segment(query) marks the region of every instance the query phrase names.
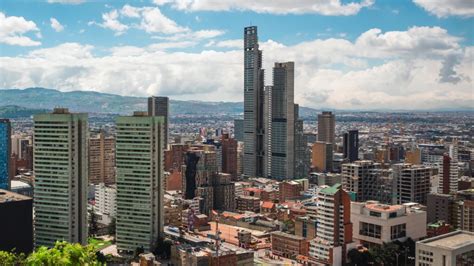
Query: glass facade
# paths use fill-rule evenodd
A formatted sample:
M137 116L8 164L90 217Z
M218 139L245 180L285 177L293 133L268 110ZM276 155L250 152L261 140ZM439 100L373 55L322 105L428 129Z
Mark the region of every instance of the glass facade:
M10 147L11 129L9 120L4 119L0 119L0 189L9 189L9 167Z

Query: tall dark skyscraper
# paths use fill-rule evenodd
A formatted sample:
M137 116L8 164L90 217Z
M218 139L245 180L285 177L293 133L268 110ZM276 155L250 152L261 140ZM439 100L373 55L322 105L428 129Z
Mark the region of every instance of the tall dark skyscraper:
M9 175L10 165L9 160L10 162L11 148L11 125L9 119L0 119L0 189L10 189L10 179Z
M358 153L359 145L358 130L349 130L348 132L344 133L343 138L343 152L344 158L348 159L351 162L358 160Z
M151 116L160 116L164 117L164 149L168 149L167 148L169 136L168 130L169 132L169 98L167 97L157 97L153 96L148 98L148 114Z
M324 111L322 112L323 113L318 115L318 135L317 140L320 141L330 143L334 145L335 139L335 116L332 112Z
M271 150L272 154L271 177L278 179L289 179L294 178L295 152L295 116L294 93L294 62L286 62L284 63L275 63L273 70L273 85L271 99L272 99L271 128L272 132L271 139Z
M244 28L244 140L243 173L247 176L263 176L264 160L264 120L263 116L264 110L264 71L262 68L262 51L258 49L258 35L256 26L252 26Z

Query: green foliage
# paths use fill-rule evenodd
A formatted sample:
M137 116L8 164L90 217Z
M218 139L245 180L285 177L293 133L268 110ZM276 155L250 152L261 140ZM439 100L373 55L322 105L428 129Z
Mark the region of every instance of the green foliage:
M14 252L0 251L0 266L19 265L24 264L25 256L23 253L19 254L15 254Z
M374 264L377 265L397 265L397 257L398 259L398 265L408 266L414 265L415 262L413 258L415 257L415 242L410 238L409 238L403 242L397 241L389 243L384 243L383 245L370 248L368 252L366 251L361 252L360 250L354 249L348 251L348 257L349 261L348 265L359 265L357 266Z
M71 265L102 265L98 262L93 246L82 246L78 243L72 244L65 242L61 242L57 241L54 248L49 249L46 247L41 247L31 254L26 260L27 265Z

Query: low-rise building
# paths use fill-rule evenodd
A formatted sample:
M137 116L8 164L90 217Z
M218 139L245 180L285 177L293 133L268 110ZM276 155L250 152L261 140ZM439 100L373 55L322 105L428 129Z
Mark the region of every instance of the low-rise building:
M410 203L399 205L391 205L381 204L375 201L370 201L366 202L351 202L351 221L353 225L353 238L357 243L369 246L392 242L396 240L403 241L409 237L415 241L426 236L426 211L422 210L418 204Z
M299 255L307 256L309 248L307 240L303 237L290 234L279 231L272 233L271 237L272 249L272 253L275 255L287 258L294 259Z
M260 200L258 197L246 196L238 196L236 202L236 209L240 211L246 211L259 212L260 206Z
M430 266L441 265L446 266L469 265L474 265L474 232L462 231L457 231L442 235L416 242L416 265L423 266Z

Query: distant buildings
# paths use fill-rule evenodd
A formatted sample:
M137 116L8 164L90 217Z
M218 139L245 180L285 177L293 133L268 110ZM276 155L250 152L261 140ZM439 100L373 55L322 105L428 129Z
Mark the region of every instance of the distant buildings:
M89 138L89 183L97 185L101 183L110 184L115 184L115 137L106 137L102 131L97 136Z
M320 141L330 143L334 145L335 145L335 116L336 115L331 112L325 111L318 115L318 133L317 140Z
M439 265L451 266L462 265L474 265L474 233L465 231L457 231L442 235L416 242L416 253L415 255L416 265L430 266Z
M243 174L250 177L263 176L264 160L264 120L263 116L264 72L262 68L262 51L259 50L257 29L256 25L244 28L244 139Z
M5 190L0 189L0 251L5 251L9 252L13 250L16 252L28 254L33 251L33 203L32 198Z
M116 150L117 180L117 218L116 241L118 250L131 253L141 246L146 251L152 251L158 238L163 233L163 195L164 191L162 179L163 173L162 163L163 159L163 135L164 117L150 116L145 112L135 112L133 116L121 116L116 118L117 146Z
M73 243L79 243L83 245L87 244L87 194L88 172L87 156L88 134L88 115L71 113L66 108L55 108L51 114L38 114L34 116L34 169L35 175L34 198L35 218L34 222L35 246L54 246L55 241L63 240Z
M159 116L163 117L164 121L163 126L163 133L164 131L163 138L163 145L164 149L167 149L168 144L169 140L169 98L167 97L157 97L153 96L148 98L148 114L151 116Z
M11 181L10 172L10 165L11 143L11 127L9 119L0 119L0 189L10 189L10 179Z
M421 209L418 204L411 203L402 205L391 205L381 204L375 201L361 202L351 202L351 221L353 225L353 239L359 244L363 244L367 246L379 245L392 242L396 240L405 241L408 237L416 241L426 236L427 232L426 226L427 212Z
M352 224L350 219L351 209L351 202L349 194L343 190L341 184L337 184L331 187L323 188L319 193L317 199L318 205L316 213L316 220L319 222L317 228L316 238L310 241L309 259L310 263L332 265L344 265L346 254L348 247L352 242Z

